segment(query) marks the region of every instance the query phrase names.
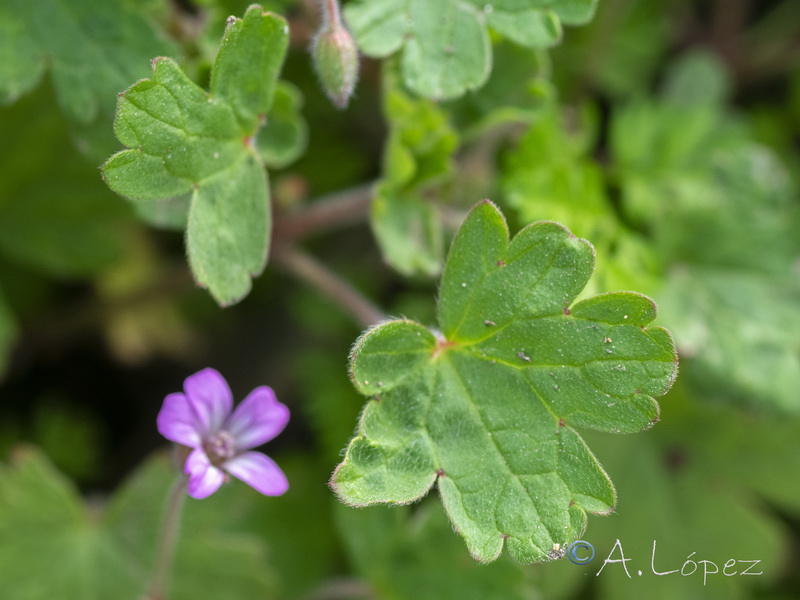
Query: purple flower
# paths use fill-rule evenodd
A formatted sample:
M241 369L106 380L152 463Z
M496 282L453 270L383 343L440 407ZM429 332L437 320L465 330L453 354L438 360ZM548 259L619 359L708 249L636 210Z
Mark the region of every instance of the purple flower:
M183 393L168 394L157 418L158 431L167 439L193 449L185 462L184 471L189 476L188 495L198 499L206 498L218 490L229 474L243 481L261 493L268 495L282 495L288 488L288 481L278 465L264 454L250 450L274 438L283 430L289 419L289 409L277 400L272 389L265 386L255 388L232 413L232 394L226 380L215 369L207 368L186 378Z

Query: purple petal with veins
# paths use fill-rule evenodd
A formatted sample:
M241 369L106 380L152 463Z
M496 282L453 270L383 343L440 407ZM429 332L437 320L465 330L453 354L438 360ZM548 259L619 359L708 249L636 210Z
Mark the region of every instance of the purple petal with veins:
M240 455L226 462L223 467L227 472L241 480L263 494L273 496L280 495L286 492L288 488L288 482L283 472L274 461L262 453L250 451Z
M223 471L211 464L203 449L197 448L188 456L184 469L185 473L190 476L187 489L189 495L197 499L202 499L207 497L217 491L224 481L225 477Z
M268 495L281 495L288 489L288 481L278 465L264 454L256 452L243 452L272 439L284 429L289 419L289 409L277 400L271 388L264 386L254 389L232 414L232 396L228 384L216 370L207 368L186 378L183 393L174 393L167 396L157 418L158 431L167 439L192 448L184 466L184 471L189 477L187 488L189 495L198 499L206 498L218 490L226 480L226 472L240 479L261 493Z
M232 408L232 394L226 381L215 369L207 368L186 378L184 385L185 393L197 415L201 436L204 437L219 430Z
M174 393L167 396L157 418L157 426L159 433L169 440L190 447L197 447L202 443L196 413L183 393Z
M226 422L224 428L232 434L236 440L238 450L245 450L259 446L277 436L285 427L290 417L288 408L277 400L272 389L266 386L255 388L236 409Z

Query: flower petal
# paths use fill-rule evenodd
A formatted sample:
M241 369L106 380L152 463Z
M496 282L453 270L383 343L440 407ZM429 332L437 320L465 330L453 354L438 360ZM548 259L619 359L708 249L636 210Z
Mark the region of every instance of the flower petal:
M288 482L283 472L273 460L260 452L246 452L224 463L223 467L227 472L248 484L256 490L263 494L273 496L281 495L288 490Z
M169 440L190 447L198 447L201 443L201 435L196 415L186 396L182 393L174 393L166 396L157 418L157 427L160 434Z
M216 492L225 480L225 476L222 470L212 465L204 451L198 448L191 453L187 459L184 468L184 472L190 476L187 488L188 494L194 498L199 499L203 499Z
M186 378L184 385L184 390L195 412L200 428L200 433L203 438L218 431L231 411L232 405L232 393L227 383L220 373L211 368L206 368Z
M235 410L225 423L225 429L235 437L238 450L246 450L260 445L274 438L283 430L289 419L289 411L287 407L278 401L272 389L266 386L262 386L253 390Z

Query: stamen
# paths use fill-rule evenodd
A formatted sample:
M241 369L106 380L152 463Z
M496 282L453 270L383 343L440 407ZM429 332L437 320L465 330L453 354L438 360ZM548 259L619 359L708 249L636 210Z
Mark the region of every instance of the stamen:
M204 449L210 461L213 465L218 466L236 455L236 441L233 435L223 429L207 440L204 444Z

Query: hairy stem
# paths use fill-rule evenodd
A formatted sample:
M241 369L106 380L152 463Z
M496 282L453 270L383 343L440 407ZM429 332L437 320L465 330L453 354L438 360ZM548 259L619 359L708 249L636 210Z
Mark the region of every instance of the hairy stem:
M166 600L166 590L172 566L177 541L182 509L186 495L186 484L188 480L188 475L181 475L173 485L167 501L167 505L161 528L158 548L152 576L144 600Z
M324 265L309 254L295 247L283 246L276 251L273 257L276 262L284 267L289 272L318 290L324 295L335 302L350 315L363 327L367 327L383 321L387 318L376 306L348 283L341 279Z
M340 9L338 0L322 0L322 5L324 24L325 25L336 27L341 25Z

